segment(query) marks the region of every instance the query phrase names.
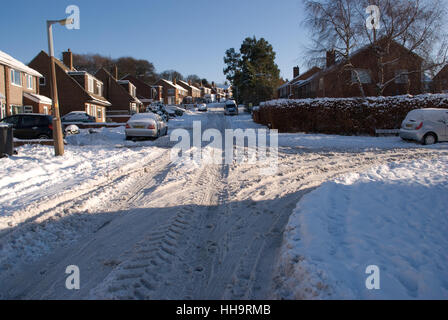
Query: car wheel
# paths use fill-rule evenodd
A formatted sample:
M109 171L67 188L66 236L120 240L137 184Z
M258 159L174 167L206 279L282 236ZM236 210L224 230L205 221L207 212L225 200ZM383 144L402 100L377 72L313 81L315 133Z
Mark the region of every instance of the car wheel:
M132 140L132 137L128 136L126 136L126 141L128 141Z
M426 145L432 145L436 143L437 142L437 138L435 134L431 133L427 133L423 139L423 144Z
M39 135L38 138L40 140L48 140L51 138L47 135Z

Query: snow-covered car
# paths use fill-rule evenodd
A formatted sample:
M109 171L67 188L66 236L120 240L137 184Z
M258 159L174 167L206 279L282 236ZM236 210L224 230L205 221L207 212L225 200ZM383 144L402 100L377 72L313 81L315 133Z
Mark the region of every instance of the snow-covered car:
M224 114L227 115L237 115L239 114L238 109L238 107L235 101L234 100L230 100L226 102L224 109Z
M79 111L75 111L67 114L62 117L61 118L61 122L65 123L69 122L80 123L92 123L96 122L96 118L90 115L85 112Z
M208 110L207 105L205 104L199 104L198 107L198 111L203 112L207 112Z
M440 142L448 141L448 109L419 109L411 111L407 116L403 122L400 131L400 137L405 140L412 140L420 142L426 145L431 145Z
M152 113L140 113L132 116L128 122L127 122L125 131L126 135L126 140L130 140L138 137L157 138L163 135L168 135L168 127L166 123L160 115Z

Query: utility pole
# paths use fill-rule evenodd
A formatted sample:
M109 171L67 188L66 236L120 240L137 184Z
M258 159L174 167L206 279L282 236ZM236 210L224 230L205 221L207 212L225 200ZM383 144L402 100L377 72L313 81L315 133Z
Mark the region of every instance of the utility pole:
M57 86L56 73L54 51L53 36L52 29L52 25L55 24L66 25L75 23L73 19L64 19L55 21L53 20L47 21L48 46L50 59L51 79L50 83L51 83L52 102L53 124L53 135L55 152L55 156L62 156L64 153L64 144L62 130L62 126L60 117Z

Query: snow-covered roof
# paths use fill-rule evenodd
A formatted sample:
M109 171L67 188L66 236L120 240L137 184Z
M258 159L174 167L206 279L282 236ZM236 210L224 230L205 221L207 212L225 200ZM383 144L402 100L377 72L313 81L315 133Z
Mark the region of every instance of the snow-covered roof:
M53 100L45 96L32 93L25 92L23 96L35 102L40 103L49 104L51 105Z
M112 105L109 101L96 98L94 96L90 95L90 98L93 100L89 101L93 103L98 103L105 106L110 106Z
M26 73L27 74L38 77L44 77L40 73L33 69L27 66L23 63L19 61L11 56L0 50L0 64L2 64L12 68L18 71L21 71Z
M189 91L187 90L181 86L178 85L173 83L173 82L170 81L165 79L160 79L163 81L176 88L179 90L185 91Z

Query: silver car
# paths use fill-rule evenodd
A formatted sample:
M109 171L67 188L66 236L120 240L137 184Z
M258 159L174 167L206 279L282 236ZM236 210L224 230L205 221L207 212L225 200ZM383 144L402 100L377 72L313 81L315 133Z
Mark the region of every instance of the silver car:
M128 122L127 122L125 131L126 135L126 140L130 140L138 137L157 138L163 135L168 135L168 127L166 123L158 114L150 113L140 113L132 116Z
M412 140L420 142L426 145L430 145L439 142L448 141L448 109L418 109L410 112L402 124L400 131L400 137L405 140Z

